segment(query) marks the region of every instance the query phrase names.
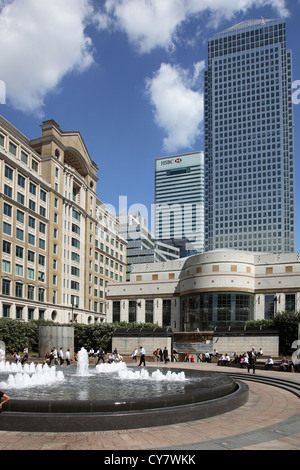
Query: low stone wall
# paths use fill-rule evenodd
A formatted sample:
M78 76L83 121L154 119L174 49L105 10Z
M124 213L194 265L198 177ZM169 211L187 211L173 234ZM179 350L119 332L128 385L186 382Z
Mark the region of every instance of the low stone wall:
M242 354L250 350L254 346L257 352L261 348L265 356L269 356L276 357L279 355L279 336L265 336L261 335L233 336L215 336L213 339L213 349L219 351L217 352L231 355L233 352L237 352L237 354Z
M165 346L171 355L172 347L172 337L159 337L161 336L153 337L149 336L141 337L137 337L125 336L123 337L119 336L112 338L112 350L117 349L119 354L124 355L130 356L136 348L139 350L141 345L145 349L146 353L146 356L151 356L153 352L158 348L164 350Z

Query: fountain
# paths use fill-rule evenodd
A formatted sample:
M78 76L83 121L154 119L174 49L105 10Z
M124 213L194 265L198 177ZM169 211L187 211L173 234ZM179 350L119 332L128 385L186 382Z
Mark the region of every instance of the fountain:
M89 368L89 360L87 351L83 348L80 348L82 349L78 352L77 369L77 375L82 376L88 376L90 375Z
M243 405L248 400L248 388L245 384L237 382L226 374L188 370L127 367L126 362L99 364L90 368L87 351L83 347L78 353L77 366L55 366L27 364L4 363L0 364L0 389L12 397L5 407L5 412L0 414L0 430L15 431L52 432L72 432L123 429L145 427L176 423L216 415Z

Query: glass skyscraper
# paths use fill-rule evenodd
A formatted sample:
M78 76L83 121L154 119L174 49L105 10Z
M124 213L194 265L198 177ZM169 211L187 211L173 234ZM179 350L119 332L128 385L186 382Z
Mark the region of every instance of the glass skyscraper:
M211 250L225 248L259 252L294 252L294 151L292 93L292 61L291 52L286 49L286 38L285 23L280 20L267 20L262 19L245 21L215 35L208 43L208 66L205 72L205 250Z
M196 253L201 253L204 249L204 151L162 158L156 159L155 176L155 238L166 241L173 244L181 249L181 257Z

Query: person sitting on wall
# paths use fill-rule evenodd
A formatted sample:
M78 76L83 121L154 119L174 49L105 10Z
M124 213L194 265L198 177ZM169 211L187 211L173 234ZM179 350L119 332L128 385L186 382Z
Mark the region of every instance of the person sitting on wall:
M284 357L280 365L280 370L283 371L288 371L289 369L289 363L287 359L285 358L287 357Z
M274 363L273 359L270 357L269 357L266 362L265 365L265 369L268 370L272 369L272 367Z

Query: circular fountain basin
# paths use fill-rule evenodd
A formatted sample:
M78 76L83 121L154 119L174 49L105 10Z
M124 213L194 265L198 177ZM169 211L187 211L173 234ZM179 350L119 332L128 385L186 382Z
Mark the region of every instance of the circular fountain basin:
M0 430L39 432L75 432L125 429L164 425L195 420L217 415L231 410L243 405L248 399L248 386L226 375L215 372L171 369L147 369L135 367L127 367L124 362L117 364L104 364L91 368L87 367L79 370L73 366L66 366L46 369L47 374L51 372L52 376L47 385L45 377L43 384L30 384L22 388L22 377L19 375L19 386L12 384L11 390L5 389L12 399L5 406L5 411L0 414ZM6 384L7 373L0 370L0 386Z

